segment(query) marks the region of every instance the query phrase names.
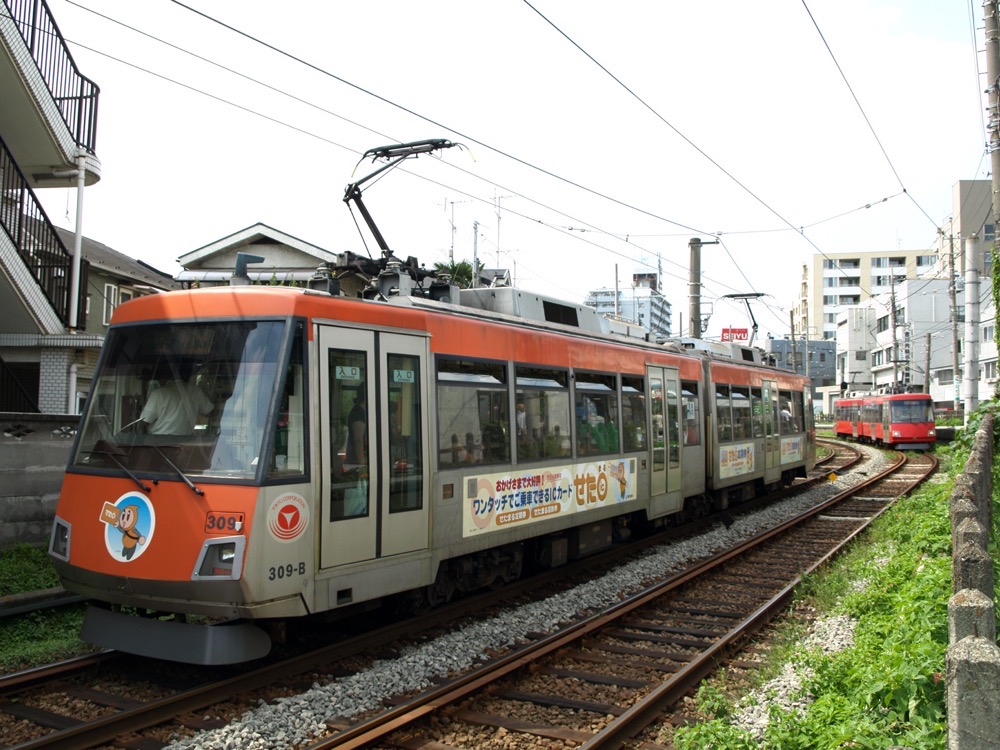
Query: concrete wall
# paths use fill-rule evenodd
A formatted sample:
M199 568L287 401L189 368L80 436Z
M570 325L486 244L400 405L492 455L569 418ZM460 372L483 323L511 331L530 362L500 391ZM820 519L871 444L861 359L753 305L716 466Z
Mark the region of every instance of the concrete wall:
M74 415L0 413L0 520L0 552L18 543L26 543L36 547L47 548L51 526L60 487L79 419Z
M972 450L963 472L956 481L950 500L953 566L953 595L949 602L949 646L947 652L947 750L977 750L1000 747L1000 650L996 642L996 619L993 562L989 552L992 523L992 470L994 455L994 415L990 412L984 418L976 434Z

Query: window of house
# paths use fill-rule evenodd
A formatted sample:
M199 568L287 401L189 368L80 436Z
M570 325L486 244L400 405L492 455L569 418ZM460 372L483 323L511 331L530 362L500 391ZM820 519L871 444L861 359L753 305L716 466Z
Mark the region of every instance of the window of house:
M103 325L109 325L114 311L118 304L118 287L113 284L104 284Z

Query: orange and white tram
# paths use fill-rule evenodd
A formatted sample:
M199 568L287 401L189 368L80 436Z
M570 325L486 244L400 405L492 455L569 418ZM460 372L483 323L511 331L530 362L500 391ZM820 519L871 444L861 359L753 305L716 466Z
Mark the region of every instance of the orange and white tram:
M203 663L241 662L267 653L271 638L255 622L352 611L398 594L435 605L455 595L605 548L632 530L727 506L805 474L815 462L811 396L804 378L760 364L647 341L613 326L593 312L507 288L457 290L438 300L415 294L357 300L313 290L257 286L231 286L164 293L127 302L115 311L61 490L49 551L65 587L92 598L82 635L93 643L159 657ZM198 390L211 404L186 433L155 431L147 406L154 393L176 379Z

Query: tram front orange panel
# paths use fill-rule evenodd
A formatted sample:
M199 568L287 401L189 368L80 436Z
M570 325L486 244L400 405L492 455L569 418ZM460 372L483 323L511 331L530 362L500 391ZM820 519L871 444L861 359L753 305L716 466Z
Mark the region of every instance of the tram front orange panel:
M72 474L66 474L60 495L59 516L71 525L70 564L103 574L150 580L189 580L205 539L243 534L249 538L258 491L255 487L200 484L206 495L200 496L181 482L161 481L155 485L144 479L148 493L126 478Z

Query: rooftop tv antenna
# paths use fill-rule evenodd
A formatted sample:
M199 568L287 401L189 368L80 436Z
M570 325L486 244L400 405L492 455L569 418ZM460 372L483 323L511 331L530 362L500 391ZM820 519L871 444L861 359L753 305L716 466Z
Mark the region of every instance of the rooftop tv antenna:
M446 139L429 139L420 141L389 145L370 149L364 153L358 163L370 158L374 161L383 160L387 162L371 173L357 181L351 183L346 187L343 200L350 207L351 200L355 203L382 252L384 258L392 255L388 245L362 200L361 186L375 177L398 165L408 158L458 145Z
M751 299L758 299L766 295L763 293L735 293L720 296L723 298L743 300L746 306L752 325L752 331L748 345L752 347L758 329L758 325L756 321L749 303Z

